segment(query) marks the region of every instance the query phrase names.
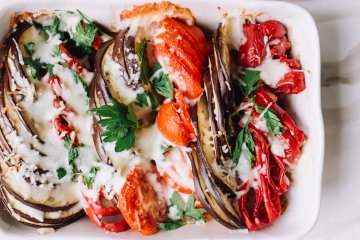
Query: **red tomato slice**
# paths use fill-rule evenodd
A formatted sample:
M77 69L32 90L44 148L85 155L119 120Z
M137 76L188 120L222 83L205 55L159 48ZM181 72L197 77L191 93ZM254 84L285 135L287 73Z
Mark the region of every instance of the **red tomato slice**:
M102 202L101 201L104 197L102 191L100 191L100 193L99 198L95 202L91 200L86 196L85 192L83 192L83 197L87 204L87 205L84 209L85 212L93 223L99 227L105 230L113 232L120 232L125 231L129 229L129 225L126 223L125 219L120 219L119 221L115 222L105 222L103 218L106 217L120 215L120 210L116 207L109 201L107 200L111 204L108 206L103 206Z
M165 219L167 210L167 203L166 199L159 196L155 190L153 185L149 180L150 178L156 181L156 184L165 184L161 182L161 178L155 167L150 170L146 170L137 165L128 175L120 194L116 196L118 200L118 207L123 215L124 218L131 228L131 229L139 232L145 235L152 235L159 231L157 224L157 222L161 222Z
M165 103L160 107L156 121L159 129L163 136L169 140L177 145L183 146L187 146L188 142L193 139L195 134L193 126L192 126L188 108L187 108L183 94L179 91L175 89L175 98L173 101Z
M186 45L186 41L182 40L180 41L176 39L176 36L174 36L170 33L165 32L158 35L157 34L157 38L161 38L162 40L162 44L161 42L162 47L168 51L171 55L175 55L177 59L178 62L181 63L188 72L193 74L195 79L199 82L202 83L202 75L200 71L201 70L203 66L193 49L189 50L185 50Z
M179 90L183 92L185 96L191 99L194 99L202 95L203 90L201 86L203 80L202 77L202 71L204 67L209 50L209 46L202 31L198 28L194 26L190 27L180 21L170 18L166 18L160 22L159 27L162 31L155 36L153 54L156 59L169 74L171 80Z
M205 60L209 51L209 46L203 33L200 29L195 26L189 26L180 22L180 21L176 20L172 18L165 18L160 24L160 25L170 32L176 32L184 39L190 43L192 47L200 58L201 59Z

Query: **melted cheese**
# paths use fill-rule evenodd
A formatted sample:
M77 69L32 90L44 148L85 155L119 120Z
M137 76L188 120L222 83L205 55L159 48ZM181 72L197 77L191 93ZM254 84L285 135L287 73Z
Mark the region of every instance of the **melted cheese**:
M224 19L223 21L223 25L226 36L226 41L227 45L230 49L238 51L241 45L243 45L247 40L247 39L243 31L243 25L245 22L244 10L242 9L237 9L235 10L230 12L226 14Z
M55 11L56 16L60 19L59 30L63 31L74 32L76 31L76 28L78 24L79 24L81 20L81 16L76 12L60 11Z
M127 105L135 101L138 93L144 92L144 88L140 87L136 90L131 89L130 87L126 85L124 77L124 70L121 65L113 60L111 54L113 47L109 47L105 54L103 58L102 68L105 75L106 75L105 80L112 86L110 90L113 96L119 101Z
M57 46L59 46L62 42L60 39L60 34L55 34L57 35L53 36L49 33L48 34L48 38L46 41L42 41L38 42L35 43L34 52L32 56L33 59L40 59L41 62L47 63L55 65L56 64L60 61L59 57L54 56L54 52Z
M273 88L276 88L281 79L285 76L285 74L291 71L291 70L287 64L282 62L281 63L279 59L272 59L271 57L267 56L264 60L262 64L258 67L255 69L260 71L260 76L266 85L268 85Z

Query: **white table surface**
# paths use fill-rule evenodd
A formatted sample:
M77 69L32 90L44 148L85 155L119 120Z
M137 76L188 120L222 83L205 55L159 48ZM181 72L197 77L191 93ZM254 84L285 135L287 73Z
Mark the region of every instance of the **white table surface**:
M317 24L320 36L322 67L322 102L325 127L325 154L323 178L321 208L318 222L312 231L303 239L310 240L334 239L338 240L347 239L360 239L360 177L359 173L360 167L360 47L360 0L293 0L292 2L302 6L312 14Z

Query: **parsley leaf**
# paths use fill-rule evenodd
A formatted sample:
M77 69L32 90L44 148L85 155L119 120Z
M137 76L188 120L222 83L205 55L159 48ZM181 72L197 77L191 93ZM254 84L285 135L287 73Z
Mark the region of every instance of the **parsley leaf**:
M166 218L163 223L157 223L157 225L160 229L160 230L164 231L168 231L175 230L183 226L184 226L181 222L174 220L170 218Z
M143 39L136 47L136 53L138 57L139 61L140 69L140 79L142 80L143 84L147 86L147 92L150 99L150 104L151 102L152 109L156 109L159 105L159 101L158 100L157 95L150 83L150 78L151 70L149 64L149 62L147 56L147 44L150 40Z
M152 109L154 109L158 108L159 104L159 101L157 97L157 94L151 91L149 93L150 102L151 102Z
M29 55L31 56L34 52L35 43L33 42L29 42L24 45L25 49L28 54Z
M97 31L97 29L93 24L85 23L85 31L81 23L78 23L78 24L76 27L75 31L71 31L70 34L71 38L77 43L75 44L85 47L91 47Z
M196 221L201 220L205 221L204 217L203 219L203 214L206 213L206 210L201 208L195 208L194 205L194 194L191 194L188 199L187 206L186 204L185 211L185 216L191 217L192 218Z
M45 26L42 26L43 30L44 30L48 33L49 33L54 36L55 35L59 33L59 31L60 19L57 17L55 17L53 24Z
M50 64L45 64L45 65L46 70L49 74L51 78L54 74L54 65Z
M103 118L97 122L107 130L101 134L104 142L115 142L115 151L120 152L132 148L135 143L135 130L140 127L137 119L131 107L112 99L113 105L105 105L91 110L99 116Z
M246 156L249 161L250 165L255 159L254 152L255 148L255 144L252 137L247 124L245 126L239 133L236 140L236 144L232 160L235 167L237 165L242 152L243 150L246 155Z
M74 71L73 70L73 75L76 83L79 84L81 84L87 94L88 97L89 95L89 87L83 79Z
M57 175L59 180L63 178L67 174L65 169L63 168L58 168L57 171Z
M247 97L256 90L260 87L260 71L248 69L245 69L243 73L240 74L240 80L238 83L239 86L242 93L244 97Z
M178 193L176 192L175 191L170 199L171 206L176 206L180 220L174 220L170 218L166 218L163 223L157 223L158 227L163 231L175 230L187 224L186 217L192 218L196 221L197 221L201 220L205 222L205 220L202 215L207 211L205 209L197 208L194 207L194 194L190 195L187 203L185 207Z
M136 105L141 106L139 107L144 107L149 106L148 99L149 97L147 93L145 92L141 93L138 93L136 97Z
M184 213L183 215L184 208L184 204L177 192L174 191L171 198L170 197L170 201L171 205L176 206L176 207L178 210L178 215L182 220L184 217Z
M73 147L71 144L72 142L71 138L67 137L64 140L64 146L68 151L68 160L70 165L72 166L74 165L74 161L78 156L78 154L77 147Z
M64 137L64 146L68 151L68 160L69 164L72 168L72 175L71 180L72 182L76 182L78 177L75 170L76 170L75 162L74 162L75 160L78 156L78 147L73 147L72 145L72 141L70 137L66 137L65 139Z
M165 74L162 69L161 65L158 63L157 63L154 68L154 73L152 77L152 83L156 92L161 95L168 99L173 99L174 95L174 88L172 83L169 78L168 74Z
M35 79L41 79L42 75L42 71L43 67L42 62L41 64L40 59L36 59L34 60L30 57L25 57L23 60L31 76Z
M145 85L149 83L150 68L147 56L147 43L151 41L144 39L139 43L139 44L137 47L137 54L140 64L140 77Z
M84 176L83 181L84 181L84 185L89 189L91 189L94 182L95 182L95 178L97 173L99 170L99 168L97 167L92 167L90 170L90 172Z
M62 56L61 55L60 49L60 45L56 45L54 48L53 52L53 56L58 57Z
M172 149L174 149L174 146L166 144L167 143L162 143L164 144L161 144L160 148L162 152L166 152Z
M274 110L269 108L267 109L263 107L258 106L257 108L261 115L262 113L266 123L266 124L269 130L269 132L271 135L282 134L283 132L282 128L283 126L280 120L277 116L275 111Z

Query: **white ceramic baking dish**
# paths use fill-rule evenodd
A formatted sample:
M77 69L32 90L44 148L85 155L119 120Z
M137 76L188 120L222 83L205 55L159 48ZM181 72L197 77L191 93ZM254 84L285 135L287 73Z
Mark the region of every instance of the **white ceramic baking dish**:
M182 6L190 8L197 19L198 23L211 29L215 29L221 18L223 11L244 7L247 11L264 12L263 19L270 18L279 20L287 26L294 56L299 55L306 77L306 90L300 94L287 97L286 102L291 115L306 133L308 139L303 149L303 154L294 171L294 181L289 194L289 206L283 215L271 226L259 232L249 233L242 231L230 231L214 221L204 225L198 226L190 225L171 232L162 232L145 239L263 239L297 239L310 231L316 222L319 210L324 147L324 130L321 110L320 95L320 55L318 33L313 19L308 12L298 6L283 2L268 1L220 0L173 0ZM25 0L0 0L0 37L2 38L8 29L11 12L34 11L41 9L80 9L92 18L109 25L115 25L119 22L118 13L125 7L144 2L140 0L131 1L121 0L78 0L74 1L42 0L33 1ZM86 217L79 221L42 238L63 240L82 239L92 240L97 239L136 239L145 238L136 232L130 231L118 234L106 232L92 224ZM11 219L9 215L4 212L1 205L0 234L0 239L22 240L39 239L39 236L35 235L35 229L24 226Z

